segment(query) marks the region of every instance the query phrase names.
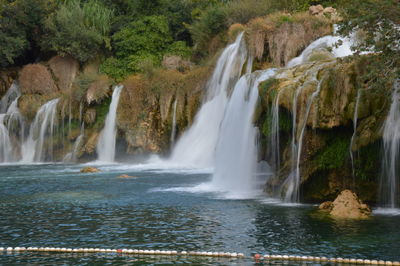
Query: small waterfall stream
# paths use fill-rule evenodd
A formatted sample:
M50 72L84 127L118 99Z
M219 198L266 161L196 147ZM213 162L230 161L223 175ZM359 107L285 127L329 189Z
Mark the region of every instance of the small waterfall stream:
M301 180L300 165L304 134L312 105L315 99L319 94L321 87L322 78L317 78L319 70L326 65L322 63L315 73L312 73L312 80L309 82L314 82L317 84L316 89L310 96L307 101L306 108L301 114L298 110L298 99L303 92L304 85L296 90L293 97L292 116L291 167L291 171L279 190L278 195L284 195L285 202L298 202L300 197L300 186ZM333 56L338 57L344 57L352 54L351 48L352 44L351 38L344 38L336 36L325 36L313 42L297 57L289 61L287 67L290 68L305 63L308 59L314 50L331 48ZM272 159L273 159L276 173L279 173L280 169L279 124L279 97L281 92L278 92L272 110L273 116L271 126L272 133L270 138ZM341 46L333 47L339 41L341 41Z
M57 110L57 105L59 101L59 98L50 101L43 105L38 111L36 115L34 120L30 126L29 135L27 139L22 145L22 162L26 163L41 162L48 160L52 160L53 152L53 143L52 143L56 120ZM51 143L45 146L46 139L49 139Z
M193 167L199 167L201 168L214 166L215 153L215 149L220 133L220 126L223 119L228 101L228 94L241 75L247 56L247 50L243 38L243 34L241 32L234 43L225 48L218 60L212 76L207 85L207 95L205 101L198 112L191 127L183 134L177 142L172 152L169 163Z
M100 134L97 146L98 160L102 162L114 162L115 156L116 135L117 133L116 125L117 111L120 96L123 86L119 85L114 88L112 96L112 100L110 106L108 114L107 114L104 127Z
M15 161L15 157L13 143L11 139L14 134L18 136L19 135L16 131L17 129L21 129L20 137L24 136L23 135L23 120L18 109L18 100L21 94L18 84L14 81L10 87L7 92L2 98L0 102L0 162L11 162Z
M383 168L380 187L380 197L381 203L384 207L395 208L399 208L400 206L399 196L400 190L400 166L399 162L400 158L400 80L398 79L394 82L392 96L392 103L386 120L383 129L383 147L384 151L383 162Z
M9 136L9 132L7 128L4 123L5 115L6 114L0 114L0 162L10 162L12 159L12 150L11 141Z
M357 127L359 108L360 101L362 94L362 90L359 89L357 92L356 101L353 119L353 134L351 138L350 145L350 149L349 149L351 161L352 170L353 182L353 186L355 183L355 174L354 157L352 149L353 145L357 132Z
M177 103L177 99L175 99L173 106L173 114L172 127L170 141L171 145L174 145L176 136L176 117Z

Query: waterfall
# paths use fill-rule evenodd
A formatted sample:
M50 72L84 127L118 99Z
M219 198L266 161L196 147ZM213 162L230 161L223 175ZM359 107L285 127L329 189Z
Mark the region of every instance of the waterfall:
M352 148L356 136L357 130L358 115L359 109L359 105L362 94L362 90L359 89L357 92L356 101L353 119L353 134L351 138L350 145L350 154L352 170L353 181L353 185L355 185L355 175L354 158Z
M308 82L313 82L317 84L317 88L311 95L307 101L306 110L301 114L298 113L298 98L302 93L305 86L298 88L294 94L292 110L292 130L291 153L291 171L279 190L279 194L284 195L285 202L298 202L300 198L300 186L301 182L300 169L300 165L303 142L304 135L312 104L314 100L319 94L321 87L321 83L322 79L318 81L317 76L319 69L323 68L326 64L322 64L312 76L312 80ZM290 68L307 62L313 51L319 49L330 49L333 56L337 58L352 55L351 47L354 41L349 37L329 36L325 36L313 42L297 57L289 61L286 67ZM277 174L280 170L279 127L279 102L280 92L278 92L272 110L271 134L270 139L271 149L270 153L275 166L274 169ZM335 44L339 44L336 48Z
M10 87L7 92L2 98L0 102L0 113L6 113L11 103L17 98L21 95L19 87L17 82L15 80Z
M29 131L29 135L26 141L22 145L22 162L27 163L38 162L42 162L48 159L48 158L52 159L53 153L52 151L53 147L53 135L56 121L57 109L57 105L59 101L59 98L50 101L43 105L38 111L33 122L30 127ZM45 145L45 140L47 139L51 140L49 145ZM45 146L48 146L47 150Z
M220 131L220 127L225 111L228 100L228 95L229 91L234 85L240 77L247 56L247 52L243 38L243 33L240 33L235 42L226 47L218 60L214 72L207 85L207 94L204 102L196 116L192 125L180 138L177 142L172 152L169 162L176 164L195 167L211 167L214 165L215 149Z
M17 82L14 81L10 87L7 92L2 98L0 102L0 162L11 162L15 161L14 150L12 139L13 134L16 133L17 129L21 128L20 136L23 137L23 120L21 115L18 109L18 100L21 94Z
M12 158L12 150L11 141L9 136L9 132L7 128L4 123L5 114L0 114L0 162L10 162Z
M242 76L235 86L226 108L225 115L221 124L220 134L216 148L215 165L215 169L211 185L220 190L229 192L237 197L243 197L254 196L256 191L256 167L258 156L258 147L257 142L258 132L257 128L253 125L253 117L258 98L258 88L259 84L275 75L275 70L272 69L264 71L259 71Z
M98 160L104 162L114 162L115 156L116 134L117 134L116 123L116 119L118 104L120 96L123 86L119 85L114 88L112 96L112 100L110 106L108 114L107 114L104 127L100 134L97 146Z
M351 49L353 42L352 38L347 37L343 38L338 36L325 36L318 39L311 43L298 57L294 58L288 62L287 67L293 67L302 64L306 62L308 58L314 50L323 48L327 49L331 49L331 52L336 58L341 57L345 57L353 54ZM336 48L335 44L339 44L340 43Z
M280 148L279 115L279 102L281 94L283 90L282 91L278 91L278 92L274 100L274 103L271 111L272 115L271 128L271 132L269 140L269 156L271 159L273 169L277 175L278 173L279 175L280 165Z
M383 147L384 151L383 162L383 168L380 189L380 196L381 202L385 207L396 208L400 207L399 195L400 191L400 172L399 163L400 155L399 157L400 145L400 80L398 79L394 82L392 96L392 101L389 113L383 127Z
M171 145L173 145L175 141L176 133L176 115L177 103L177 99L175 99L173 106L173 114L172 127L170 141Z
M66 154L63 159L63 162L76 162L77 160L77 155L80 147L84 138L84 122L81 127L81 131L80 134L75 141L73 147L72 146L72 151Z

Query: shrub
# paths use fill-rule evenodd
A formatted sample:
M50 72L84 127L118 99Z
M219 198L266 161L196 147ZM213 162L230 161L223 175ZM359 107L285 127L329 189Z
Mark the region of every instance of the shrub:
M167 19L163 16L148 16L131 23L125 28L113 35L113 44L116 55L119 58L128 57L132 55L146 54L152 54L161 58L164 51L172 41L171 35L169 29Z
M57 89L54 81L50 72L44 65L38 64L29 64L24 67L21 71L19 77L19 82L21 89L22 94L34 94L47 95L56 91Z
M185 42L181 41L179 41L172 43L167 49L165 55L177 55L182 57L183 58L187 59L191 57L192 51L191 53L191 48L187 46Z

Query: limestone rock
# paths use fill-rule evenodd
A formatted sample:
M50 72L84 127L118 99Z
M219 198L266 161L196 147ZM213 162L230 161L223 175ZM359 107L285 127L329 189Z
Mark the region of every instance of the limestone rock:
M82 169L79 171L82 173L95 173L100 172L100 170L94 167L86 167Z
M370 208L365 204L362 203L358 198L356 194L349 190L343 190L338 196L332 204L332 210L330 211L330 215L335 218L362 219L368 218L370 216L371 212ZM326 202L323 206L330 206Z
M319 209L322 211L330 212L332 210L333 206L333 202L331 201L328 201L324 202L319 205Z
M310 6L309 9L309 14L312 15L319 15L323 14L324 10L323 6L321 5L312 5L314 6Z
M79 64L77 60L70 56L64 56L66 57L58 56L54 56L48 61L49 66L57 80L58 87L62 90L66 90L70 89L79 69Z
M132 176L130 176L126 174L121 174L123 175L118 176L118 178L136 178L138 177Z

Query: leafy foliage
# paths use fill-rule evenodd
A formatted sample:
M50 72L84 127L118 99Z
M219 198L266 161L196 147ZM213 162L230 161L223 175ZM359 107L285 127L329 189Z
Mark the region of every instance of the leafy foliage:
M94 57L105 47L110 48L110 43L108 35L113 12L99 3L95 0L90 0L84 3L79 0L71 0L64 3L52 14L45 20L45 29L46 33L43 37L41 43L41 47L45 50L57 52L60 55L71 55L83 63Z
M400 3L396 0L342 0L340 6L346 6L340 11L343 15L343 22L340 26L340 33L347 35L357 30L361 33L362 37L358 44L354 48L358 55L362 52L375 52L375 55L371 57L369 64L366 66L367 70L363 76L366 86L370 88L380 89L384 89L388 87L389 83L400 76L400 49L399 45L400 35Z
M36 44L42 30L42 24L44 17L53 10L54 6L53 1L49 0L16 0L14 1L0 1L0 44L0 67L6 67L15 63L19 59L25 59L22 57L29 57L28 50L31 49L36 50ZM31 55L35 55L38 51L31 51Z

